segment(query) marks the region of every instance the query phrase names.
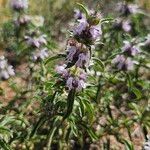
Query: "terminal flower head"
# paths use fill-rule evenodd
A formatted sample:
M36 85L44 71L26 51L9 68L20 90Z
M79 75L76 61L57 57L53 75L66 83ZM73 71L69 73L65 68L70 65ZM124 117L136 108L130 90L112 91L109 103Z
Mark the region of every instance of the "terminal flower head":
M134 45L131 43L127 41L124 41L124 46L122 48L123 52L127 53L129 56L134 56L138 54L139 53L139 49Z
M14 10L19 11L23 10L28 8L28 0L11 0L11 6Z
M133 70L134 65L133 61L128 57L127 59L124 55L117 55L112 61L113 65L114 63L118 69L119 70L125 70L123 71Z

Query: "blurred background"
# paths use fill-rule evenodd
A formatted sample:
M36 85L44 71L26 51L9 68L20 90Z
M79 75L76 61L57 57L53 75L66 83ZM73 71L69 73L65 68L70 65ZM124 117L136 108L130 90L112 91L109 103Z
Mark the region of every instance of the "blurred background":
M104 13L110 12L114 10L113 8L116 6L116 2L120 2L124 0L37 0L30 0L30 6L33 5L31 6L33 7L29 7L33 15L42 15L46 17L47 18L48 14L50 17L51 13L53 17L57 17L54 19L57 19L58 17L62 17L62 20L66 19L66 18L71 16L73 14L67 13L70 12L74 9L73 8L75 3L78 2L88 5L90 6L88 7L93 7L93 5L98 6L96 7L101 7L101 9L105 10ZM4 23L4 22L10 18L12 13L11 12L9 8L9 1L11 0L0 0L0 24ZM136 0L136 3L142 7L143 9L149 13L150 13L150 0ZM54 18L49 18L47 19L51 19L52 22ZM62 16L63 14L63 18Z
M116 13L116 7L118 2L122 2L124 0L37 0L29 0L29 6L28 13L33 15L34 16L42 16L44 17L46 29L54 40L58 41L59 43L64 43L65 42L63 42L66 36L66 30L71 27L68 27L71 25L67 22L70 22L73 17L74 9L76 3L79 2L86 5L87 6L91 9L94 8L101 11L102 12L102 16L106 16L106 18L108 14L110 15ZM10 8L10 0L0 0L0 28L10 19L12 19L13 13ZM144 11L147 15L150 13L150 0L131 0L129 1L133 1L139 5ZM147 26L149 26L150 22L147 18L145 21L146 21ZM0 49L4 49L2 47L3 47L2 45ZM3 44L1 42L0 45L1 45ZM63 44L62 45L63 48Z

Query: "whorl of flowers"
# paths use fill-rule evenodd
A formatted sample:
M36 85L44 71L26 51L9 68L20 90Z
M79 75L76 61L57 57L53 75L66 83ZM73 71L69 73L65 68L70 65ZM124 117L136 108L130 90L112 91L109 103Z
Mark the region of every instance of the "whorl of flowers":
M134 66L134 60L133 62L132 57L136 56L140 51L139 50L133 43L126 41L124 41L124 47L123 45L122 50L123 54L121 55L117 55L112 61L113 65L114 63L116 67L120 70L128 71L129 70L133 70Z
M68 90L76 89L76 91L80 91L86 87L86 81L87 75L86 71L89 65L91 57L91 53L90 50L92 45L94 45L97 40L99 40L102 33L101 29L100 24L99 25L100 20L96 13L90 12L86 15L82 13L78 10L76 10L75 13L75 18L77 23L75 25L72 31L72 35L68 41L67 43L66 50L67 54L65 64L60 66L56 66L56 71L61 77L62 81L65 85Z
M30 16L26 15L21 15L23 16L19 16L15 21L15 25L18 26L18 27L27 25L31 20Z
M68 90L75 89L78 91L79 91L86 87L86 81L85 83L87 75L85 71L82 69L75 67L76 66L69 68L65 68L67 67L65 63L64 65L58 66L56 66L56 71L60 76L61 74L61 77L63 81L66 85L66 88L67 86Z
M99 23L100 19L98 15L96 13L90 12L89 11L89 16L87 17L81 13L80 15L80 13L76 14L77 23L76 24L72 31L73 31L73 34L75 38L78 42L83 43L87 45L91 45L94 44L95 41L99 40L102 33L100 24Z
M11 0L11 7L16 11L20 11L28 8L28 0Z
M13 10L18 12L17 18L16 16L14 20L14 25L18 28L20 28L26 26L30 23L31 19L31 17L27 15L26 15L25 11L22 11L28 8L28 0L11 0L11 1L10 3Z
M134 4L124 3L119 3L117 9L118 7L118 11L122 14L120 15L127 16L128 16L128 15L137 13L139 10L139 9L138 5Z
M15 75L15 73L13 67L14 66L8 65L8 63L4 56L1 56L0 59L0 79L6 79L10 78L10 77Z
M137 47L132 43L128 41L124 41L124 46L122 47L122 51L128 55L130 56L134 56L138 54L140 52L138 47Z
M30 46L37 48L40 48L44 43L44 45L47 44L46 37L47 37L44 33L43 35L37 36L25 36L26 43Z
M45 34L39 35L42 34L38 31L34 31L33 33L32 31L30 35L26 35L24 38L28 46L28 47L32 48L33 51L32 56L32 60L35 61L41 61L48 57L49 55L47 47L46 49L47 42L47 38L46 40L47 36Z
M113 29L125 31L123 32L129 32L133 29L132 28L130 20L126 20L119 18L117 18L113 25Z
M48 52L49 51L45 48L41 49L40 50L38 49L34 51L32 57L33 61L38 61L39 59L39 61L42 60L43 60L49 56Z
M120 3L117 5L117 9L119 12L120 13L119 18L116 19L113 25L113 29L120 30L121 30L128 33L129 32L131 32L132 28L132 23L128 16L132 14L134 14L138 12L139 12L139 7L137 5L128 3L126 2L122 3Z

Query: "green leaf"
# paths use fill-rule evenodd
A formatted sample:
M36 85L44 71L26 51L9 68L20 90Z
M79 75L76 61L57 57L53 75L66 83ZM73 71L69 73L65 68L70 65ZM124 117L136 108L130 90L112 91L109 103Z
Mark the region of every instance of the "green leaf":
M85 124L82 123L81 125L85 128L92 140L93 141L97 140L99 138L97 136L92 129Z
M136 95L137 99L140 99L142 96L142 94L139 89L135 88L132 88L131 91Z
M85 104L86 112L88 112L89 116L89 119L91 123L92 124L94 116L94 108L93 108L91 103L89 101L85 100L83 100L84 106Z
M12 135L10 129L6 128L7 127L0 126L0 134L7 134Z
M81 116L84 116L85 112L85 107L84 103L80 98L79 101L81 113Z
M94 57L92 58L99 66L101 71L104 71L105 67L104 63L99 59Z
M129 141L124 139L123 141L124 141L125 146L126 150L134 150L134 148L133 144Z
M30 135L30 138L33 137L36 132L45 122L47 118L45 116L41 116L36 124L33 128Z
M63 120L64 120L69 117L72 112L74 103L75 95L76 91L75 93L75 89L74 89L70 90L70 91L67 98L67 111L63 118Z
M88 10L83 4L77 3L77 4L79 7L85 14L88 19L89 16L89 11Z
M133 86L133 84L131 80L131 77L127 72L126 76L127 74L127 80L129 88L132 88Z
M103 18L105 19L101 19L101 24L106 23L110 23L108 22L115 20L112 18Z
M91 130L93 129L87 129L88 134L89 134L93 141L97 140L98 138L96 134Z
M130 107L134 110L139 117L141 117L141 113L139 108L137 104L133 103L130 103L129 106Z
M64 54L58 54L58 55L51 57L45 60L44 64L46 64L54 60L61 58L65 58L67 56Z
M2 148L2 150L11 150L11 148L9 146L4 140L0 139L0 148Z

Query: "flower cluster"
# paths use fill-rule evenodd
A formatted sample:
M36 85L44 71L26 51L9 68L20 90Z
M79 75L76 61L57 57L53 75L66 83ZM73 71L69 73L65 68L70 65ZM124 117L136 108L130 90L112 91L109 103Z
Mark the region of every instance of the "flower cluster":
M140 51L139 52L139 48L138 48L132 43L128 41L124 41L124 46L122 47L122 51L128 55L129 56L133 56L137 55Z
M10 77L15 75L15 73L13 67L14 66L8 65L8 63L4 56L1 56L0 59L0 79L6 79L10 78Z
M98 15L92 12L91 11L88 18L79 11L77 11L75 16L77 20L77 26L76 24L73 30L73 34L74 36L77 40L78 41L82 43L86 43L84 44L89 45L94 44L95 41L99 40L102 33L101 28L99 22L100 19Z
M26 42L28 46L32 48L34 51L32 54L32 60L34 61L38 61L43 60L49 56L47 48L45 46L47 45L47 41L46 37L48 37L44 34L40 35L40 32L36 31L34 32L33 32L29 35L27 35L24 37Z
M66 60L64 65L58 66L56 68L56 72L61 76L63 84L64 82L68 90L75 89L78 91L79 91L85 88L86 86L86 81L87 75L86 71L89 65L91 57L91 53L90 51L91 47L100 37L102 33L101 28L99 24L99 19L98 15L94 12L89 12L88 16L87 16L80 11L79 10L75 10L75 18L77 22L72 30L73 34L70 38L67 43L66 49L67 57L66 55Z
M138 6L134 4L126 3L127 2L123 3L119 3L117 9L121 15L116 19L113 25L113 29L125 31L123 32L127 32L127 33L132 31L132 23L129 16L138 12L139 10Z
M22 26L26 26L31 20L30 16L26 15L21 15L23 16L19 16L16 20L15 18L15 22L14 20L16 26L18 27Z
M139 50L134 44L127 41L124 41L124 47L123 45L122 50L123 54L121 55L117 55L112 61L113 65L114 63L118 69L121 70L127 71L128 70L133 70L134 66L134 61L130 58L135 56L140 52Z
M66 86L69 90L73 89L77 89L75 90L79 91L86 87L86 81L85 83L87 75L85 71L79 68L74 67L67 69L69 68L65 68L68 67L64 64L65 65L57 66L56 67L56 72L60 75L61 75L62 78L66 85Z
M31 46L36 48L40 48L43 44L47 44L46 37L46 35L44 34L39 36L38 37L34 35L30 36L25 36L26 44L27 42L28 46Z
M28 0L11 0L11 8L18 13L17 17L15 17L14 22L15 26L18 28L27 26L30 22L31 21L31 17L27 15L26 14L24 10L28 8Z
M38 61L39 59L39 61L42 60L43 60L49 56L48 51L46 48L44 48L40 50L38 48L35 52L34 50L32 57L33 61Z
M34 16L34 17L27 15L25 11L24 10L28 8L28 0L12 0L11 2L11 6L13 9L13 10L17 12L17 17L15 17L14 22L16 28L20 30L16 30L18 35L18 33L22 33L18 36L19 39L21 34L21 38L23 38L26 43L26 44L29 48L33 50L31 53L32 53L32 57L31 57L33 61L39 61L44 59L48 57L48 51L45 47L47 44L47 37L46 35L41 33L39 29L39 27L43 26L44 22L44 18L41 16ZM28 26L31 24L32 24L32 26Z
M69 40L67 46L66 51L67 49L67 55L66 60L67 64L71 65L75 65L77 67L82 68L86 68L88 66L90 59L90 55L88 50L86 46L81 43L79 43L75 40Z
M11 0L11 7L16 11L21 11L28 8L28 0Z
M132 28L131 23L131 21L130 20L126 20L119 18L117 18L113 25L113 29L118 30L123 30L125 32L130 32Z
M32 55L32 59L35 63L35 61L39 61L43 60L49 56L48 51L47 47L46 49L47 41L47 35L45 34L40 34L42 33L38 30L34 31L35 30L31 31L27 34L29 35L24 36L24 38L26 42L26 43L28 46L29 47L33 50Z
M121 14L121 15L125 16L129 16L128 15L137 13L139 10L139 9L138 5L134 4L123 3L119 3L118 6L118 10Z

